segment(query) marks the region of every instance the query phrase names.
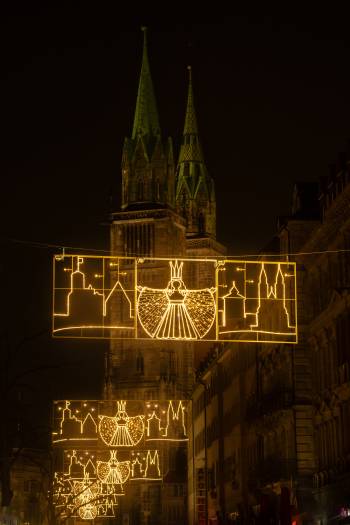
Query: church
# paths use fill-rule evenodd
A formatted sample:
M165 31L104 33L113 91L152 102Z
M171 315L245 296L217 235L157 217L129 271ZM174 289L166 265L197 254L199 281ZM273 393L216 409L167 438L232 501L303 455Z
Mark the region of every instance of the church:
M130 466L130 482L124 495L111 504L117 511L110 516L126 525L214 525L246 523L326 523L329 517L348 512L349 436L347 423L350 403L349 358L349 266L348 262L349 194L349 161L343 163L334 180L317 199L317 185L298 183L295 188L291 216L279 219L279 231L264 253L284 262L263 262L256 277L246 267L223 265L227 275L215 283L225 290L216 300L223 327L232 333L241 332L241 338L202 341L194 326L185 326L186 310L181 302L182 281L193 291L211 290L212 274L208 271L210 258L226 260L226 250L216 239L216 208L214 182L207 170L200 139L195 109L192 70L188 67L188 90L181 144L177 152L171 139L164 140L160 126L147 49L147 33L143 28L143 54L132 131L124 141L121 163L122 206L110 215L110 257L118 258L118 264L109 264L110 283L115 283L104 304L111 327L106 354L102 405L107 411L99 415L99 433L104 443L112 447L134 447L144 434L144 445L132 451L133 458L110 449L110 456L99 462L104 473L107 463L111 470L101 481L122 487L126 479L124 466ZM125 297L130 318L137 318L148 338L129 337L130 326L116 323ZM164 295L170 288L175 299L169 300L164 315L155 311L149 294L159 292ZM297 289L298 333L286 290ZM254 340L244 339L244 333L255 328L267 335ZM294 274L283 269L285 261L298 267L298 282L289 280ZM82 283L83 292L88 292L78 262L73 277ZM80 426L76 416L67 410L68 429ZM280 341L279 332L272 330L277 321L289 339ZM246 294L244 286L256 282L256 296ZM131 308L130 293L138 296ZM196 265L186 265L187 259L196 260ZM242 313L246 324L240 324Z
M171 138L164 139L160 126L157 106L149 62L146 27L143 31L143 48L141 69L131 135L125 138L121 164L122 201L120 210L112 211L110 225L110 251L112 256L168 258L219 256L225 253L225 248L216 239L216 207L214 181L208 172L201 145L194 102L191 66L188 66L188 85L187 106L184 100L184 124L180 149L176 155ZM194 381L196 365L210 349L210 343L179 342L164 340L134 340L126 339L111 339L105 361L105 399L173 400L190 399ZM130 523L176 525L187 523L187 442L175 450L163 450L164 468L162 484L140 484L127 501L123 499L120 511ZM169 271L169 264L165 270L159 261L146 262L143 266L143 280L157 288L165 271ZM209 277L199 262L193 275L187 277L195 288L208 287ZM135 508L135 501L141 502Z

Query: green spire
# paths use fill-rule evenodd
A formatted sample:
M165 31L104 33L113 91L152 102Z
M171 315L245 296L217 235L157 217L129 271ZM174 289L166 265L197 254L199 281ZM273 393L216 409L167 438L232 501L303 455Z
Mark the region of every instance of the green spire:
M187 235L191 236L196 235L211 236L215 238L215 202L214 183L207 171L203 155L199 137L196 115L193 100L192 75L191 67L188 65L189 81L187 103L184 128L176 174L176 194L175 196L177 208L186 220Z
M144 136L151 135L154 137L160 135L160 127L153 85L149 65L147 47L147 27L141 27L144 35L143 50L143 56L138 91L132 136L133 140L139 135Z
M186 161L189 162L197 162L205 164L199 139L197 120L194 105L193 98L192 75L192 71L191 66L188 66L189 78L188 94L183 137L179 158L179 163Z
M184 130L184 135L192 134L194 135L198 135L198 129L196 116L194 107L193 98L192 74L191 65L187 67L189 74L189 78L188 95L186 112Z

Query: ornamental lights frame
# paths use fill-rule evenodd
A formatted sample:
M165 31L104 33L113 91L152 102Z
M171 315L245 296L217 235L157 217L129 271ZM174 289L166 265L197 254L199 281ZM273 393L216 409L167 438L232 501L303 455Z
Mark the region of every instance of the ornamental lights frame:
M53 294L52 333L53 337L127 339L146 339L174 341L194 341L284 343L296 344L298 340L297 327L297 302L296 263L287 261L247 261L228 259L145 258L66 254L53 256Z
M183 446L187 439L187 402L182 400L153 401L119 400L65 400L54 402L52 443L55 451L57 469L54 474L53 487L54 504L62 517L78 517L83 520L115 516L117 512L118 500L128 492L124 487L130 483L150 483L161 482L164 459L169 448Z

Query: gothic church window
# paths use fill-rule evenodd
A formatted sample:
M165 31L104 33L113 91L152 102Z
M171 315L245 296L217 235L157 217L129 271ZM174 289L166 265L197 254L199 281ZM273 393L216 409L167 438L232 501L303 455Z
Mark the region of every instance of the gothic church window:
M198 230L200 234L206 233L205 232L205 218L202 212L200 212L198 216Z
M155 184L155 198L156 200L160 200L160 183L158 179L156 179Z
M142 201L144 198L144 182L140 179L138 182L138 191L137 189L138 195L138 200Z
M126 177L125 175L123 182L123 200L125 203L128 199L128 182Z

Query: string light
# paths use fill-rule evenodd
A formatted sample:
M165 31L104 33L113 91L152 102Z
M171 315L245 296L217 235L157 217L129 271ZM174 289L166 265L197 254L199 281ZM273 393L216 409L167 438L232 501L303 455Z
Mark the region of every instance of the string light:
M225 269L229 270L229 275L232 275L232 269L241 273L241 290L238 286L236 279L232 280L228 293L220 297L221 305L219 309L221 317L218 321L218 338L226 340L230 336L232 340L247 341L297 343L296 287L296 264L288 262L258 262L245 261L243 266L235 266L236 262L224 261ZM233 308L237 310L231 316L230 323L228 311ZM249 278L250 274L256 275L254 279ZM286 278L289 282L289 287L286 282ZM293 324L290 319L294 319Z
M102 442L104 447L136 448L142 441L159 440L182 441L187 439L186 420L186 402L182 400L171 400L154 402L152 410L149 402L142 402L143 412L134 415L129 415L130 410L135 414L135 411L140 412L140 402L117 400L111 402L117 407L115 415L111 416L106 412L105 401L94 401L97 405L97 412L95 416L91 412L95 407L89 408L85 401L73 400L67 400L62 403L64 408L56 402L57 408L52 437L53 444L72 442L76 445L81 442ZM74 411L79 410L80 418L73 415L71 406Z
M116 457L117 451L112 449L110 452L110 458L107 462L105 461L97 461L97 467L96 472L98 477L102 482L112 486L120 485L122 490L123 484L127 481L130 475L130 461L119 462Z
M64 400L54 402L55 414L52 437L56 452L63 454L63 469L55 472L53 485L54 503L61 517L76 517L82 520L92 520L107 517L115 517L118 505L118 499L126 494L128 483L162 481L162 468L159 449L150 447L148 441L167 441L170 447L188 439L186 427L187 402L182 400L142 401L125 400L109 401ZM73 448L69 449L60 448L64 442L74 443ZM110 415L112 405L117 408L114 416Z
M129 417L125 410L126 402L120 401L117 402L118 410L114 417L106 416L99 416L100 420L99 427L99 433L104 443L110 446L132 447L138 444L142 438L144 433L144 415L138 415L133 417Z
M213 325L216 313L215 298L215 288L209 288L197 290L188 290L182 278L183 264L176 260L169 262L171 272L170 279L166 289L154 289L142 286L137 287L139 292L137 308L138 318L145 332L152 338L160 339L187 340L202 339L209 331Z
M66 451L66 456L70 459L68 468L61 472L55 472L53 488L54 504L63 514L67 515L67 509L69 512L69 517L75 517L79 516L82 519L93 519L98 516L105 517L111 517L115 516L115 510L118 504L117 498L123 494L123 491L118 489L116 485L120 485L120 478L116 479L117 483L110 483L110 479L101 481L97 476L98 470L94 461L94 455L86 451L86 455L90 456L85 463L81 460L77 458L77 450ZM115 457L110 459L111 469L113 469L115 461ZM123 470L121 466L119 470Z
M249 261L225 259L167 259L110 257L73 255L65 254L63 259L55 260L54 279L53 335L61 336L65 334L75 337L148 338L162 340L185 341L207 340L220 342L229 341L245 342L250 341L292 343L297 343L296 288L296 263L277 261ZM169 263L169 280L165 288L151 288L143 283L144 276L143 265L149 262L160 264ZM188 288L183 276L185 265L189 273L203 271L203 264L207 264L206 277L212 286L196 289ZM102 287L97 289L87 283L95 274L97 266L102 270ZM61 273L62 264L67 265L68 260L71 268L69 279ZM104 289L104 283L108 281L108 276L112 281L110 287ZM111 264L115 269L112 274L107 273ZM85 301L81 297L88 299L89 308L85 308ZM116 293L119 303L112 303ZM121 271L128 263L128 272ZM78 301L73 300L78 293ZM108 317L109 309L113 316ZM62 299L65 306L62 311Z

